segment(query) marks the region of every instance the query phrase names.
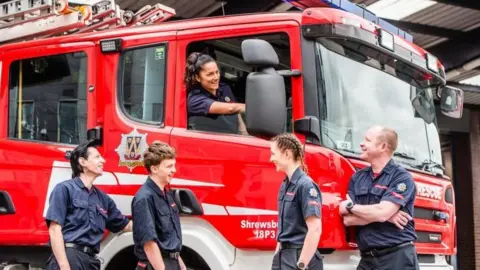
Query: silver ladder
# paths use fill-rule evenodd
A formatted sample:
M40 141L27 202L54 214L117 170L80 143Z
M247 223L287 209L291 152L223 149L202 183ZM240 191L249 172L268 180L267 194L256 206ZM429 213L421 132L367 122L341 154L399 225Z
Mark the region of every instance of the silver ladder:
M167 20L175 15L175 10L162 4L150 5L145 6L135 13L129 10L121 10L114 0L94 0L89 3L82 2L82 0L51 0L15 0L0 4L0 44L5 43L22 41L78 33L82 33L98 31L115 28L128 27L158 23Z

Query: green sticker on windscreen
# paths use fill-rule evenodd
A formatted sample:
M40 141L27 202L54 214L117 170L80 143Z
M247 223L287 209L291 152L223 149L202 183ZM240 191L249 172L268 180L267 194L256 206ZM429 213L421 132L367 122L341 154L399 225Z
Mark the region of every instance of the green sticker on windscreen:
M164 47L160 47L162 48L156 48L155 53L155 60L165 59L164 58Z

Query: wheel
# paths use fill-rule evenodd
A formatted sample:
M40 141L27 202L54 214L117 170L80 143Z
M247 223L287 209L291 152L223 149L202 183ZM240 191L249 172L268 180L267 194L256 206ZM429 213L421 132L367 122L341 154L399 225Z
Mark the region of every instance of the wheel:
M55 7L54 12L56 15L65 14L68 10L68 0L56 0L55 3Z

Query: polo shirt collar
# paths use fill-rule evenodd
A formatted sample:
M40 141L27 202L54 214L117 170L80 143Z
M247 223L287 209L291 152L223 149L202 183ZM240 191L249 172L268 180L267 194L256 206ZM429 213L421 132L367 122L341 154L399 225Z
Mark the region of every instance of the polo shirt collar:
M389 160L389 161L378 175L384 174L382 173L388 174L392 173L395 168L396 164L394 160L392 159ZM370 165L369 172L370 174L373 178L373 169Z
M194 88L194 92L196 90L205 95L218 98L219 96L220 98L223 94L223 89L221 84L219 84L219 88L216 91L216 95L213 95L213 94L202 87L200 86L196 86L198 87Z
M150 177L151 176L149 176L146 181L147 186L155 191L156 193L162 197L166 196L165 195L164 193L159 187Z
M73 180L74 182L79 188L84 189L87 191L89 191L87 187L85 186L83 182L79 177L75 177ZM96 192L96 188L93 184L90 190L91 191L95 192L96 194L97 190Z
M300 168L299 166L294 172L291 177L290 182L295 185L304 173L303 172ZM288 181L288 175L284 180L285 182Z

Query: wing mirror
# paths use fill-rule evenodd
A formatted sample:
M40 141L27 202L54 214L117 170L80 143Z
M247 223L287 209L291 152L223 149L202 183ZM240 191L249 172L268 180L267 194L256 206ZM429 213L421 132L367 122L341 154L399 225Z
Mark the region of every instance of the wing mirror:
M173 189L174 196L174 200L180 213L187 215L202 215L203 211L197 198L193 192L189 189L175 189L174 191Z
M294 124L294 131L297 133L302 134L310 138L315 140L320 141L320 122L317 117L307 116L306 117L296 120Z
M417 114L428 124L432 123L434 121L436 114L435 107L432 101L432 98L429 91L420 91L415 97L412 101L412 105L414 108Z
M440 108L442 113L447 116L453 118L461 118L463 113L464 93L461 89L454 87L446 85L447 86L442 86L438 87L437 91L437 95L440 100Z
M279 63L278 56L271 44L266 41L257 39L249 39L243 41L241 45L243 58L246 64L255 68L257 71L249 74L246 83L246 126L249 134L255 136L262 136L269 137L274 136L284 131L285 127L286 111L286 99L284 78L273 68Z

